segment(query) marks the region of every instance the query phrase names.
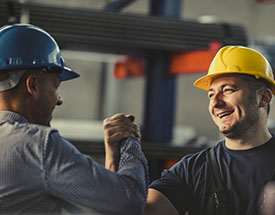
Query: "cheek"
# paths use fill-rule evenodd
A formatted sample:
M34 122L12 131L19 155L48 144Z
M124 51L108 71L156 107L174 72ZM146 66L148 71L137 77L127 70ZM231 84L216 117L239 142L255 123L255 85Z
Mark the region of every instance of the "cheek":
M57 92L55 92L51 95L54 95L52 96L54 101L56 102L58 100L58 96L59 97Z
M55 106L58 100L58 96L55 91L50 91L46 96L45 100L46 102L45 106L46 106L48 110L52 110Z
M52 96L51 103L54 108L58 102L58 96L59 95L55 94Z
M241 118L247 115L248 109L249 108L251 107L251 104L246 101L243 101L247 99L245 99L241 100L240 100L232 105L236 106L235 107L235 111L236 113L239 117L240 118Z
M211 102L211 100L208 105L208 110L211 116L213 117L213 108Z
M56 101L58 98L58 91L53 89L52 89L49 94L49 96L52 101Z

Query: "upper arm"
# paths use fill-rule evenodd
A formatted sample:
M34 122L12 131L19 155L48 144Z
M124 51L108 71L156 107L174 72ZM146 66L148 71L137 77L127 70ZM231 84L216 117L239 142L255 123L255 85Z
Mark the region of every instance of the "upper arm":
M148 196L146 205L144 213L144 215L168 215L166 214L173 215L178 215L179 213L167 197L156 189L149 188L148 192Z

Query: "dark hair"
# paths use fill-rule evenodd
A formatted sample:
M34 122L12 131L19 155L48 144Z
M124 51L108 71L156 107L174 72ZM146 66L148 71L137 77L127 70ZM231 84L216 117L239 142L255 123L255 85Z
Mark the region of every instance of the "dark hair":
M250 86L249 90L250 88L250 93L253 93L262 88L270 88L268 89L272 90L271 83L266 80L262 78L256 78L255 76L251 75L241 74L237 74L237 75L242 77L243 79L252 83L252 84L248 85ZM270 111L270 104L268 104L267 109L267 115L269 115Z

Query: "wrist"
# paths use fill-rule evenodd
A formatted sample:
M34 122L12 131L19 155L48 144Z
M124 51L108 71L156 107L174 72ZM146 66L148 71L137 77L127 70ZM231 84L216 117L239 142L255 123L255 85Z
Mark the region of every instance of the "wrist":
M118 147L113 147L109 145L105 145L105 168L106 168L112 171L117 171L120 157L120 148Z

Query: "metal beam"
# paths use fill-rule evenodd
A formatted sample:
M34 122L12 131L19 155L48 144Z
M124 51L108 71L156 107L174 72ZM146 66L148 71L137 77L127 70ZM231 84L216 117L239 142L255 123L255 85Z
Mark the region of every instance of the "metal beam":
M184 155L197 152L203 149L203 147L197 147L199 148L191 147L182 147L165 145L160 143L158 143L145 142L141 144L143 150L145 154L148 159L179 159ZM104 143L101 141L89 141L77 140L69 139L72 144L73 144L82 152L93 157L95 156L102 157L105 155Z
M245 29L240 25L222 24L204 24L190 20L185 20L163 17L159 17L136 15L132 15L120 13L104 12L95 10L53 6L30 3L22 4L17 3L14 7L14 16L19 20L22 6L29 8L29 23L42 27L55 37L57 41L63 49L69 49L85 51L125 54L137 54L142 55L151 50L174 52L178 52L207 49L210 41L219 41L225 44L230 39L230 44L235 44L246 45L247 41ZM7 6L4 1L0 1L0 25L4 25L8 23L8 11Z

